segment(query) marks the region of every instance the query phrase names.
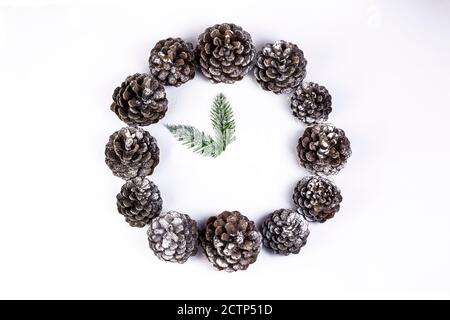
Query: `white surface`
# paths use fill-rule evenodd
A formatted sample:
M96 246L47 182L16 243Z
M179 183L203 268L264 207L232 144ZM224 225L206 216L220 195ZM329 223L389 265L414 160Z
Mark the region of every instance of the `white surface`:
M450 212L448 204L449 148L450 3L443 1L230 1L220 2L179 1L133 2L70 1L65 4L54 1L5 1L0 7L1 168L0 247L0 298L419 298L450 298ZM263 251L257 262L246 271L232 274L216 272L201 255L180 266L158 261L148 249L145 230L129 228L115 210L115 196L122 183L104 164L104 146L109 135L123 125L109 109L112 91L128 74L147 71L148 52L157 40L176 35L192 41L207 26L224 21L240 24L252 34L256 47L282 38L299 44L308 60L307 79L325 84L333 95L333 112L329 120L346 131L354 152L347 166L335 179L345 197L337 217L322 225L312 225L308 244L298 256L278 257ZM212 96L223 91L232 102L237 121L237 141L216 161L195 156L174 140L161 123L147 128L158 139L162 160L151 179L161 188L165 208L179 210L202 222L209 216L233 208L258 221L272 210L290 206L290 196L295 183L307 173L298 165L294 146L304 127L292 116L285 98L262 91L251 76L234 85L211 85L201 76L178 89L167 89L171 109L162 123L187 123L209 130L208 113Z

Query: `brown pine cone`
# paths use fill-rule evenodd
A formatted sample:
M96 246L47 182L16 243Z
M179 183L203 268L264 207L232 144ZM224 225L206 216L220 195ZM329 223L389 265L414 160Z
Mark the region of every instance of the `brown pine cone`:
M150 247L156 256L161 260L171 262L183 263L187 261L189 257L194 256L197 252L198 236L197 225L196 221L191 219L188 215L173 211L162 213L151 221L151 223L147 233Z
M342 198L339 188L330 180L319 176L310 176L304 178L298 182L293 194L293 201L299 212L309 221L322 223L331 218L339 211Z
M261 51L257 54L254 72L257 81L261 86L265 90L271 91L277 94L288 94L293 92L302 82L306 74L306 66L307 62L302 51L297 46L297 45L281 40L272 44L270 43L263 47Z
M303 83L295 92L290 101L290 105L294 116L307 124L317 123L328 119L328 116L331 112L332 98L327 89L323 86L311 82L309 83Z
M301 165L312 172L326 175L335 174L343 168L351 154L350 143L343 130L335 127L330 124L317 124L307 127L305 130L302 137L298 140L297 150Z
M146 126L157 122L165 116L168 108L168 102L164 88L160 82L151 76L144 74L136 74L127 77L125 81L118 87L115 90L112 97L114 101L111 106L111 110L116 113L120 120L124 121L127 125L133 125Z
M181 38L168 38L159 41L151 51L149 60L150 70L151 74L165 85L169 85L177 87L194 78L195 74L195 55L192 43L183 41Z
M117 194L117 208L119 213L124 216L127 223L133 227L143 227L151 222L149 221L161 212L162 206L162 201L158 187L151 181L144 177L137 177L127 181L122 187L120 193Z
M206 29L199 37L196 52L200 68L203 74L214 83L233 83L242 79L248 72L251 67L254 57L255 51L250 34L242 29L241 27L231 23L224 23L215 25Z
M200 239L206 256L216 269L231 272L247 269L249 265L255 262L259 253L261 248L262 238L254 223L237 211L230 212L226 211L217 216L209 218L206 224L206 228L201 233Z
M159 162L159 149L155 138L146 131L141 128L135 127L125 127L111 135L105 149L105 162L112 171L114 175L127 180L139 176L147 176L152 174L154 169Z
M303 246L306 245L307 239L309 235L308 223L301 217L299 213L289 209L281 209L275 211L267 217L263 223L262 228L263 244L274 252L281 255L298 254Z

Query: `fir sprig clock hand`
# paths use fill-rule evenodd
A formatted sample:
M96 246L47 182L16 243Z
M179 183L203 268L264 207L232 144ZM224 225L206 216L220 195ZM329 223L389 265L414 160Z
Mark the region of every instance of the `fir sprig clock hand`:
M215 158L225 151L227 146L236 140L236 127L233 112L229 102L222 92L215 97L212 105L210 114L211 124L214 131L214 138L210 135L190 125L166 125L167 129L173 134L175 138L194 152L203 156L211 157Z

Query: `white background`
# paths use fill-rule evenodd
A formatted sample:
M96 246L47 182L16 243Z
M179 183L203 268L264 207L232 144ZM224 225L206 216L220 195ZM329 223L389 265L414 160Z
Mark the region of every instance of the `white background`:
M0 5L0 147L0 298L268 298L450 298L449 124L450 106L450 3L446 1L169 1L113 1L10 1ZM128 74L147 71L148 53L157 40L176 35L193 42L206 27L219 22L235 22L250 32L258 49L267 42L283 39L299 44L307 59L307 80L325 84L333 96L333 111L329 120L346 131L354 152L346 168L334 178L344 197L340 213L326 224L312 225L308 243L298 256L278 257L263 251L257 262L244 272L231 274L215 271L201 254L182 265L160 262L148 248L145 229L130 228L116 211L114 198L123 183L104 165L104 146L110 134L125 125L109 110L113 90ZM258 222L274 209L290 207L293 187L307 173L299 166L294 147L305 127L291 115L286 96L279 96L263 91L250 76L235 85L211 85L199 73L195 80L179 88L167 88L170 110L162 122L147 128L158 139L162 159L151 179L161 188L165 208L181 211L203 223L207 217L225 210L238 210ZM197 157L174 140L162 123L187 123L210 131L208 117L211 99L221 91L231 100L237 121L237 141L219 158L214 160Z

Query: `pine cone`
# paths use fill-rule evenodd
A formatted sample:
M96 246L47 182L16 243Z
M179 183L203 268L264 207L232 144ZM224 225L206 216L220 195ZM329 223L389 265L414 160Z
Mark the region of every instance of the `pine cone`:
M350 143L342 129L337 128L330 124L318 124L307 127L298 142L297 150L301 165L312 172L326 174L324 175L334 174L340 171L345 165L348 158L350 157L351 153Z
M146 131L141 128L133 127L125 127L111 135L105 149L106 163L112 171L114 175L127 180L139 176L147 176L152 174L154 169L159 162L159 150L155 138Z
M175 211L166 212L161 214L152 220L148 232L148 237L150 248L158 258L164 261L183 263L187 261L190 256L194 256L197 252L198 234L197 227L197 223L188 216L189 215L179 213Z
M165 89L159 81L146 74L136 74L127 77L120 87L116 88L112 97L114 101L111 106L111 110L116 113L120 120L124 121L127 125L133 125L146 126L157 122L164 117L168 107L168 101L166 97Z
M339 188L331 181L325 178L317 176L309 176L311 177L306 177L299 181L294 191L293 197L293 201L299 212L309 221L322 223L331 218L334 217L335 213L339 211L342 198Z
M332 98L327 89L326 88L315 83L303 83L295 92L290 101L290 105L294 116L307 124L315 123L327 120L329 115L332 110L331 106L332 104Z
M251 67L255 52L250 34L237 25L229 23L224 23L215 25L206 29L198 38L197 52L197 56L202 73L214 83L219 83L221 82L230 84L240 80L246 75Z
M162 201L158 187L151 181L144 177L136 177L136 178L129 180L123 185L119 194L117 194L117 204L118 212L124 216L127 223L133 227L143 227L147 224L149 224L151 219L159 214L162 208Z
M306 66L307 62L301 50L294 44L281 40L271 44L266 44L257 55L255 68L254 72L256 79L263 89L279 94L288 94L293 92L302 82L306 74Z
M177 87L194 78L195 74L195 56L193 46L191 43L183 41L181 38L169 38L164 40L160 40L151 51L149 60L150 70L151 74L165 85L169 85Z
M299 253L301 248L306 244L309 233L308 224L300 215L300 214L292 210L286 209L280 209L269 215L263 223L262 230L263 244L268 248L278 254L286 255Z
M249 265L255 262L260 251L261 247L261 235L256 228L255 223L236 211L230 212L226 211L215 217L209 218L206 225L206 229L202 231L200 239L205 253L208 259L216 269L230 272L247 269Z

